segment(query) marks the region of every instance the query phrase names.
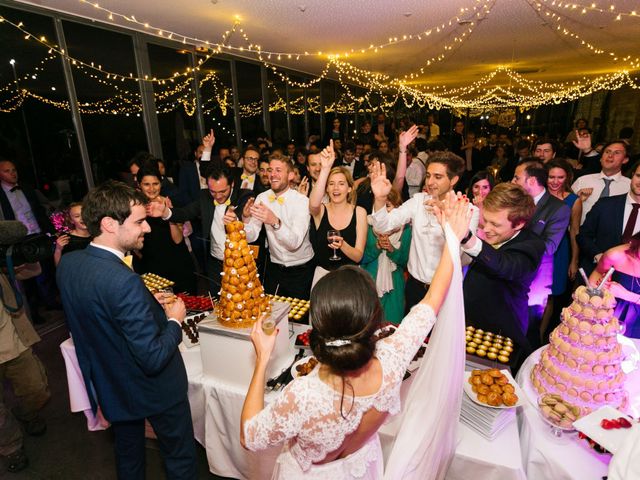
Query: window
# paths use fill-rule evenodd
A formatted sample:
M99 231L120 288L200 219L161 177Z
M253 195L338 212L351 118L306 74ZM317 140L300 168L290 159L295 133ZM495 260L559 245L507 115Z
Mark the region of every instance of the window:
M162 148L162 156L171 177L177 166L178 162L190 158L191 154L200 138L197 128L196 116L196 102L193 87L193 74L183 75L191 65L191 50L165 46L149 43L148 49L152 78L167 79L162 83L154 82L153 86Z
M0 24L0 80L0 155L12 160L17 166L21 182L35 186L47 197L53 207L58 207L83 197L87 189L74 126L72 120L62 66L58 55L33 38L25 39L25 33L8 24L22 22L25 30L38 37L43 37L50 45L57 44L53 18L0 6L0 14L8 20ZM17 77L18 89L15 83Z
M138 81L131 79L122 80L122 75L129 77L136 72L132 36L69 21L64 21L63 26L67 45L70 55L88 65L93 64L101 68L102 72L73 61L71 66L88 150L91 161L94 181L98 184L109 178L122 178L122 172L127 172L127 163L137 152L148 150L142 115L142 106ZM109 50L103 47L109 44Z
M261 78L261 68L257 65L240 61L236 61L236 67L240 116L243 146L254 141L259 137L263 137L265 133L265 129L263 121Z

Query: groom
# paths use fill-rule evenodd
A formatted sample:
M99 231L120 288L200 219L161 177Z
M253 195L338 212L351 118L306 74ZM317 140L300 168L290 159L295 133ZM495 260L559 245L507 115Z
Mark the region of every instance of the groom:
M118 479L145 479L145 453L144 420L148 419L157 436L169 479L196 479L196 461L193 431L187 393L187 378L185 368L177 347L181 340L181 324L186 314L183 302L177 299L162 297L156 300L145 287L143 281L124 262L125 252L142 248L145 234L150 231L146 216L144 195L123 183L110 181L89 192L83 203L82 217L94 241L85 249L65 255L59 265L57 278L69 327L73 337L79 362L94 412L100 406L106 419L111 421L114 433Z

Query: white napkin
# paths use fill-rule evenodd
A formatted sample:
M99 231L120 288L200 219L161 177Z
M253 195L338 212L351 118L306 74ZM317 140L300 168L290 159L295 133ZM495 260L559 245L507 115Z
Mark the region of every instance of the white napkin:
M393 280L392 273L397 269L397 265L392 261L391 261L387 255L387 251L383 250L380 254L378 260L378 269L376 279L376 285L378 296L381 297L393 289ZM389 240L394 249L400 248L403 229L402 227L389 236Z

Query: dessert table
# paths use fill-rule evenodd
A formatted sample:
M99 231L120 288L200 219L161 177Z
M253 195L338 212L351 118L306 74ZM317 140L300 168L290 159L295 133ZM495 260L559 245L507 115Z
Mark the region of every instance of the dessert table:
M189 383L188 392L195 438L205 448L210 471L217 475L234 478L256 480L270 478L281 446L257 453L244 450L240 444L240 417L246 390L218 380L203 373L200 347L187 348L181 345L180 349L187 371ZM458 443L453 461L446 476L447 480L465 480L469 478L481 478L485 480L527 480L523 467L517 423L513 421L501 431L493 441L489 441L462 423L458 423ZM84 383L79 368L72 339L67 339L61 346L66 365L72 411L76 412L83 411L87 417L89 430L106 428L92 414ZM393 417L381 429L379 433L385 460L391 450L398 426L397 417ZM404 381L400 394L404 400L412 379ZM266 403L274 399L280 392L268 392L265 398ZM293 337L308 327L295 325Z
M565 434L559 438L553 436L548 425L543 421L536 406L529 401L518 412L522 461L527 477L531 480L543 479L568 480L600 479L607 476L608 466L612 456L608 454L599 454L590 448L586 441L577 439L577 433ZM629 413L636 418L640 413L640 369L636 369L627 376L626 386L630 401ZM544 346L534 352L523 364L516 378L520 386L531 396L537 397L530 380L531 371L539 359ZM640 350L640 339L633 339L636 348Z
M265 452L255 453L244 450L239 443L240 429L240 415L246 391L203 374L199 346L189 349L181 348L189 380L189 397L196 439L205 447L211 473L218 475L241 479L269 479L281 447L273 448ZM517 423L513 421L493 441L489 441L459 422L458 431L459 441L453 461L446 478L450 480L461 480L475 477L485 480L522 480L527 479L522 465ZM393 417L379 432L385 461L391 450L397 429ZM401 394L404 399L412 378L403 383ZM267 403L280 393L270 391L264 399ZM295 334L305 330L307 326L294 325Z

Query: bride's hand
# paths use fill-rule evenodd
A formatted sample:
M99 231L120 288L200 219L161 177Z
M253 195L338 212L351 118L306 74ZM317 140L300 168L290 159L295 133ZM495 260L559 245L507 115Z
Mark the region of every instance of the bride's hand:
M252 342L256 353L256 365L260 362L266 364L270 358L271 354L275 347L277 328L270 336L263 331L263 320L266 314L262 314L253 325L250 336Z
M443 228L445 224L448 224L458 239L461 240L468 234L471 217L471 210L468 198L459 193L449 192L446 196L444 201L434 207L434 212Z

